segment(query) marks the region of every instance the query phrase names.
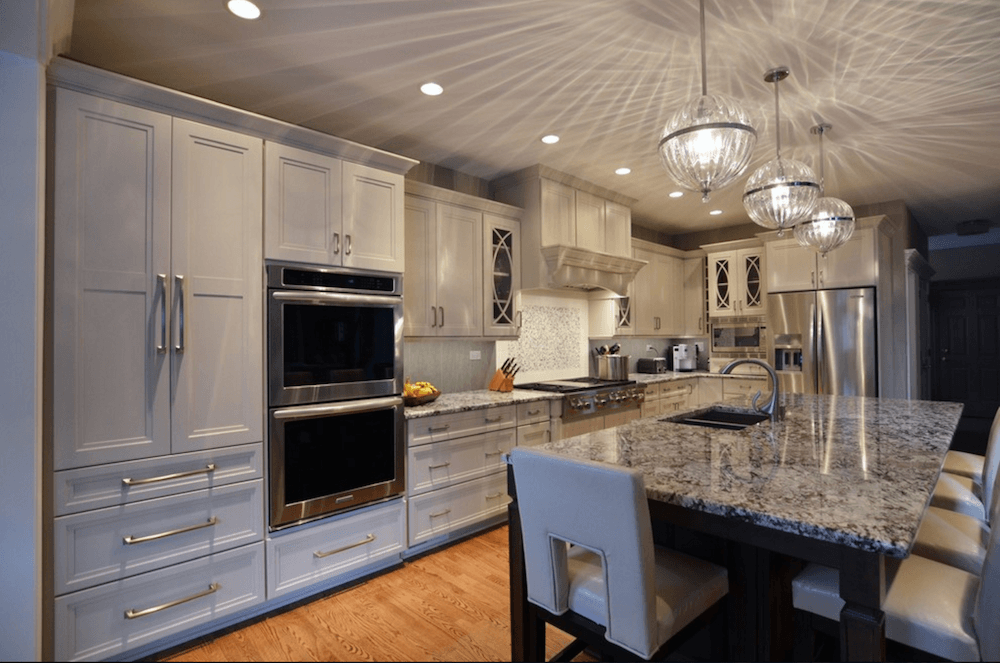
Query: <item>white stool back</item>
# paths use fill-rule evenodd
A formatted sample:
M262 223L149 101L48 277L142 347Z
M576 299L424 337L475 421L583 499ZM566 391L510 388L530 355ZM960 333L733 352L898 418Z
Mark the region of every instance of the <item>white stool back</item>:
M973 618L982 661L1000 661L1000 526L996 526L991 529L990 540L980 577L980 583Z

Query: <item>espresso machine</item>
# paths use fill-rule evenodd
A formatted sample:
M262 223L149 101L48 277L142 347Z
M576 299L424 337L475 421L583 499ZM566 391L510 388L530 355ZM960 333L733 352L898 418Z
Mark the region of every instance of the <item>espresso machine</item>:
M697 354L698 356L697 346L692 344L679 344L673 346L673 371L694 371L697 366Z

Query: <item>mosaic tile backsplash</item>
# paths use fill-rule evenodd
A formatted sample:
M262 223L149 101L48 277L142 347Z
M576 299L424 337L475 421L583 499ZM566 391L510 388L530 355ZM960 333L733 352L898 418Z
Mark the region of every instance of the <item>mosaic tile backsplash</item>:
M585 338L586 332L582 308L567 306L525 305L522 309L522 325L520 337L515 341L498 341L497 356L502 359L507 356L515 357L524 374L558 371L586 376L587 368L582 362L580 351L580 339Z

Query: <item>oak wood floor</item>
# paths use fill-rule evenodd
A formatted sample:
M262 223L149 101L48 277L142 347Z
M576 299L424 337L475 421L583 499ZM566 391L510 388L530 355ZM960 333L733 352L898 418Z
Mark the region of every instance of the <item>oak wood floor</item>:
M247 625L202 638L159 655L156 661L502 661L510 659L509 597L507 529L506 524L416 559L405 562L403 566L342 590L334 590L317 598L259 619ZM549 658L570 641L569 636L549 626L546 641ZM580 658L589 661L586 651Z

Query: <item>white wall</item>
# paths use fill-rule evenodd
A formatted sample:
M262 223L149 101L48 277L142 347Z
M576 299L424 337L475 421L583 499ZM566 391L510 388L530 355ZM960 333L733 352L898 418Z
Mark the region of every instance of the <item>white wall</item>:
M41 330L44 163L44 67L35 60L3 50L9 42L0 39L0 184L0 224L3 239L0 243L0 319L2 326L0 353L0 419L4 423L0 439L0 516L3 528L0 549L0 660L38 660L41 656L41 376ZM1 16L11 3L5 0Z

